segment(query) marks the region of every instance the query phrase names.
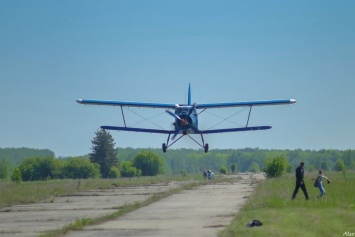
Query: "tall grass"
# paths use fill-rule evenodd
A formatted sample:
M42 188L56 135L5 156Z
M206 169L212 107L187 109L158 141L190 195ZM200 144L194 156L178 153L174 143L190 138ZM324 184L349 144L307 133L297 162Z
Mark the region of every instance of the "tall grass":
M347 173L347 177L343 177L342 173L329 173L325 174L331 179L331 184L323 183L327 193L322 198L318 199L319 192L318 188L313 187L314 180L318 175L315 173L306 175L305 183L310 197L310 201L306 201L301 188L295 200L290 200L295 186L295 180L294 175L288 175L278 178L268 179L258 185L251 198L237 215L229 227L220 233L220 237L239 236L300 236L305 237L310 236L342 236L346 232L355 233L355 173ZM255 219L259 220L264 224L258 228L252 228L246 227L247 223Z

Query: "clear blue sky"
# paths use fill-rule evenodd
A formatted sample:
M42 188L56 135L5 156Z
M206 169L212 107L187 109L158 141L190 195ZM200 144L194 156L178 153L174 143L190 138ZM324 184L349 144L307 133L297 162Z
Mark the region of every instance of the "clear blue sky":
M91 141L100 125L123 125L120 109L111 107L85 106L75 103L78 98L174 103L184 103L189 81L192 87L192 101L199 103L296 98L297 103L289 106L273 106L253 108L250 125L272 125L273 129L265 131L209 135L205 137L211 149L256 147L270 149L355 149L355 13L355 1L190 1L87 1L9 1L1 0L0 8L0 147L14 147L47 148L53 150L57 156L74 156L90 153ZM167 137L163 135L120 132L111 132L118 147L160 147ZM134 110L148 117L162 114L154 119L164 128L172 126L172 117L160 110ZM200 114L200 128L209 128L218 121L210 114ZM197 144L185 138L174 147L198 148ZM211 113L227 117L239 110L216 110ZM246 120L246 111L241 111L235 119L242 125ZM127 125L133 125L137 119L131 114ZM158 128L146 122L135 126ZM235 127L234 123L224 122L223 127Z

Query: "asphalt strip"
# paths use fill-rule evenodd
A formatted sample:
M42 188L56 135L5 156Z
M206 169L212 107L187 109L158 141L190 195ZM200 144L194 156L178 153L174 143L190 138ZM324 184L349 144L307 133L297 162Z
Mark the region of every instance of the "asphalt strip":
M98 225L88 226L80 231L72 231L65 235L69 237L114 236L152 236L156 237L177 236L191 236L198 237L217 236L218 232L227 226L252 193L257 180L264 179L262 174L243 173L236 175L229 175L229 181L221 183L209 183L190 190L186 190L163 199L107 222ZM82 218L97 218L114 212L123 205L146 200L154 194L159 193L181 186L181 182L172 182L164 184L102 190L95 190L64 197L57 197L49 202L24 205L16 205L0 209L0 237L31 237L38 236L44 232L55 229L59 229Z

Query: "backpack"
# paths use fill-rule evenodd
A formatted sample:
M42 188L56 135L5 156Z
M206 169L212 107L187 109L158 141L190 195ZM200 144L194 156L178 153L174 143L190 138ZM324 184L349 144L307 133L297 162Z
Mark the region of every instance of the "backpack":
M314 183L314 187L317 188L318 188L318 177L317 177Z
M260 221L258 220L254 220L250 221L247 225L247 227L258 227L264 224Z

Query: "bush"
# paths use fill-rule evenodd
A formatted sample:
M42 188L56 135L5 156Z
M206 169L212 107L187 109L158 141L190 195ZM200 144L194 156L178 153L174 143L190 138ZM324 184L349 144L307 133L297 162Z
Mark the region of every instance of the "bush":
M120 173L118 168L116 167L111 167L109 173L109 178L116 178L120 177Z
M164 173L163 170L163 160L159 155L154 152L150 151L141 151L133 160L133 165L137 170L141 170L142 177L143 176L153 176Z
M258 163L254 162L252 162L248 169L249 172L260 172L260 169Z
M63 174L66 178L77 179L98 178L100 175L100 166L99 164L90 162L88 159L76 158L72 158L68 159L64 166L63 170Z
M286 173L290 165L286 158L284 156L280 156L280 157L271 158L267 158L264 162L265 166L263 170L266 174L266 177L269 178L278 177Z
M21 175L21 179L24 181L29 181L48 180L68 178L75 179L79 179L96 178L100 177L100 165L96 163L92 163L89 159L77 158L73 157L68 159L58 159L51 157L37 157L35 158L28 158L24 160L19 167Z
M223 174L227 174L227 168L224 166L223 165L220 169L220 173Z
M122 177L133 177L139 174L141 173L139 172L138 172L136 167L133 166L132 162L128 161L122 161L120 165L120 172Z

